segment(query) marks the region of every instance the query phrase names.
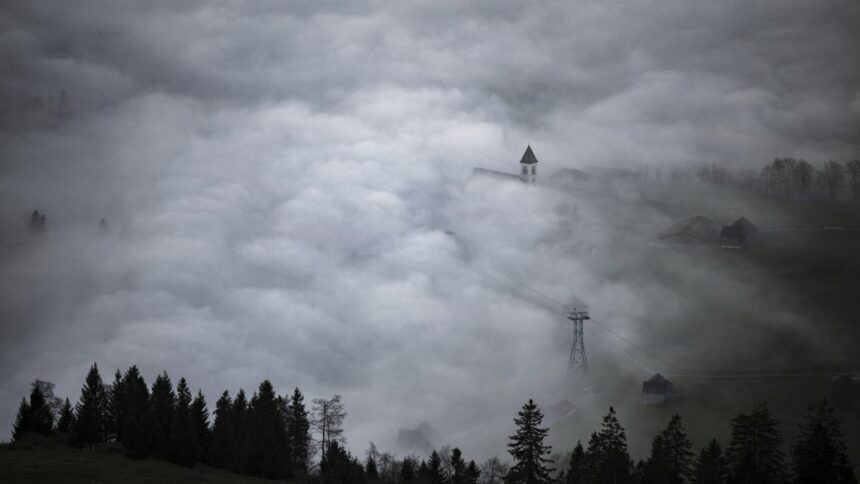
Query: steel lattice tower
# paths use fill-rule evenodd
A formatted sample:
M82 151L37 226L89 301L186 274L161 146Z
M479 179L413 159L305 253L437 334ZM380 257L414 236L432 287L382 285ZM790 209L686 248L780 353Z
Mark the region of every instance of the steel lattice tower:
M567 372L570 374L577 369L587 369L588 365L584 344L583 329L583 322L590 319L587 311L577 311L575 307L568 314L567 318L573 322L573 339L569 359Z

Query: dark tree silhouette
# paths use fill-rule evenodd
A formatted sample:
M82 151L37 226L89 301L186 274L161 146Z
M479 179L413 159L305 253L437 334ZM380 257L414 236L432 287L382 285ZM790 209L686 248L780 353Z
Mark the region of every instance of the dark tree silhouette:
M239 389L232 406L232 413L234 434L235 452L231 460L231 469L235 472L242 472L245 464L245 446L248 424L248 404L245 393L243 389Z
M810 406L804 416L803 421L799 426L800 434L792 450L794 482L801 484L829 483L838 484L853 484L857 482L853 469L848 456L839 421L835 416L833 410L825 400L818 404Z
M407 456L402 462L400 466L399 475L399 482L403 484L409 484L415 481L416 475L416 467L415 460Z
M268 478L278 478L287 476L289 472L287 461L289 452L287 446L286 428L276 401L277 397L270 382L266 380L260 384L258 391L251 400L248 413L248 432L245 441L245 454L246 458L245 471L252 475Z
M656 436L652 443L651 453L644 467L644 474L641 480L645 483L651 483L682 484L690 476L693 457L692 445L686 435L680 416L676 414L671 419L666 429Z
M466 463L462 456L462 453L460 449L455 447L452 451L450 460L451 476L451 484L466 484L467 480L466 469L467 471Z
M549 429L541 427L543 414L531 398L522 408L514 420L517 427L516 433L509 437L509 452L514 460L514 464L511 468L507 477L507 481L512 484L541 484L553 482L550 476L551 469L548 464L552 461L547 456L552 448L543 444Z
M708 446L702 449L695 463L694 469L691 482L695 484L722 484L726 483L728 474L726 460L723 454L722 448L716 439L712 439Z
M21 402L18 408L13 426L12 436L13 442L18 441L29 431L30 423L30 408L26 398L22 398Z
M225 468L231 468L231 462L237 451L235 431L233 423L232 407L233 403L231 398L229 392L225 390L217 402L214 414L214 418L210 456L212 464L218 467Z
M753 408L752 412L748 414L740 414L732 420L732 437L727 452L730 482L740 484L777 484L786 482L783 463L783 454L781 450L782 438L777 426L777 421L773 418L766 404L762 404Z
M588 473L591 480L598 483L613 483L622 484L630 481L631 477L632 463L628 452L625 431L618 421L613 407L610 407L609 412L603 419L601 430L590 437L586 454L586 459L589 465Z
M169 455L172 462L185 467L193 467L198 460L200 451L192 423L190 408L193 400L185 378L180 378L176 388L176 404L173 416L170 434L170 450Z
M211 444L211 434L212 430L209 423L209 413L203 392L199 390L191 404L190 411L191 421L199 451L198 460L205 463L209 463L209 455Z
M99 373L97 366L94 362L88 373L78 402L75 409L76 420L72 428L71 441L78 446L94 444L105 441L107 399L106 390Z
M470 460L470 461L466 469L466 475L465 484L477 484L481 474L481 472L478 466L474 460Z
M310 449L311 443L309 414L304 405L304 397L297 387L295 388L288 407L286 421L288 434L290 455L289 456L289 465L295 475L302 476L307 474L310 464Z
M125 395L122 380L122 375L118 368L114 375L114 380L111 385L105 387L106 400L105 421L105 440L121 440L122 429L124 421L123 407Z
M428 484L445 484L447 480L447 477L444 471L441 457L438 452L434 450L425 464L423 461L419 470L419 477Z
M336 441L331 441L325 454L325 458L320 461L320 482L326 484L345 484L349 483L360 484L364 484L366 481L364 469L360 462L356 459Z
M585 484L587 481L587 469L588 471L585 452L581 442L578 442L571 454L567 470L563 477L563 484Z
M152 386L151 397L150 401L152 414L151 426L152 452L153 457L166 460L169 456L170 432L172 428L176 402L176 396L170 379L166 371L157 376Z
M150 428L151 417L148 386L135 365L128 369L123 377L120 388L122 424L121 439L125 455L130 458L141 459L148 457L151 449Z
M57 432L68 435L74 425L75 417L70 401L66 398L60 410L57 425Z
M53 411L40 385L34 383L31 390L29 404L29 431L39 435L48 436L53 430L54 416Z
M367 458L365 466L365 473L367 481L372 483L378 481L379 475L377 465L374 457L371 453Z

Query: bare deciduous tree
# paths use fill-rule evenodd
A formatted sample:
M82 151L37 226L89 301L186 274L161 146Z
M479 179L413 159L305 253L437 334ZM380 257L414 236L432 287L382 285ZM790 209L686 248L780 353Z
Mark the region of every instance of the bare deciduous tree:
M343 422L347 414L341 401L341 395L335 395L330 399L314 399L312 412L313 414L312 427L319 435L318 442L320 446L321 458L325 460L325 452L330 442L335 442L344 443L343 430Z

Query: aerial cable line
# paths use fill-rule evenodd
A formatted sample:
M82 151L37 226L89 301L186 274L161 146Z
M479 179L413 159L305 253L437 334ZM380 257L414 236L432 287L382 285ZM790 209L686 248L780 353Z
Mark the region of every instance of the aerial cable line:
M745 399L724 389L717 389L710 383L694 375L685 374L681 371L672 371L666 373L697 383L709 393L721 399L736 411L742 411L746 403ZM591 324L607 332L648 357L662 364L671 370L678 368L665 360L652 354L638 345L609 328L597 322L592 322ZM534 294L554 303L564 309L568 309L568 306L513 278L496 269L490 269L497 274L503 277L512 283L525 289ZM651 371L655 371L625 351L626 356L639 363L641 368ZM789 422L797 423L796 421L778 413L774 412L787 426ZM479 272L499 280L499 276L494 276L479 268L476 268ZM557 312L567 317L566 313Z

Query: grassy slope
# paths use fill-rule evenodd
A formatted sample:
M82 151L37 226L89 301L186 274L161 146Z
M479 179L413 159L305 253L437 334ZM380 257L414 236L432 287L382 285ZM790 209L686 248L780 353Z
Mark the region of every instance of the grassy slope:
M199 465L193 469L188 469L165 462L154 460L132 460L111 452L94 452L69 448L39 449L35 450L15 449L9 446L0 446L0 482L7 483L116 483L217 483L244 484L277 482L241 476L207 466Z

